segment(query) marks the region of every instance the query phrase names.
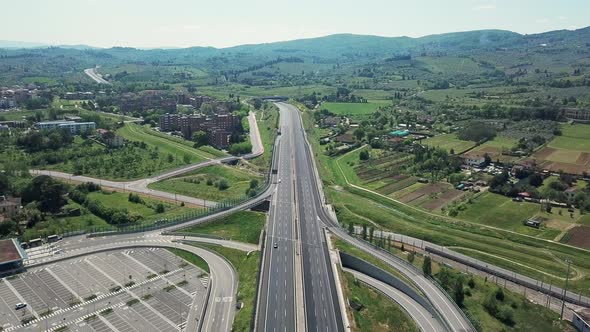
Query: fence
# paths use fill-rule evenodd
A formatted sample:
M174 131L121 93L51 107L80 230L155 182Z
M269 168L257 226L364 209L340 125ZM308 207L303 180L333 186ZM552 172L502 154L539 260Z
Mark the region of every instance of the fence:
M263 183L257 187L256 194L251 196L247 195L228 199L218 202L214 207L207 207L203 210L195 211L181 215L172 217L151 223L131 223L127 224L74 228L75 227L62 228L50 231L43 231L27 236L24 235L19 238L22 241L26 241L32 238L42 237L46 237L57 233L65 237L87 234L89 237L133 233L151 231L178 225L197 219L208 217L231 209L247 202L258 203L257 199L266 194L270 187L272 182L272 169L276 159L273 154L272 162L267 174L265 175ZM278 144L275 137L275 147L274 151L277 151L276 146Z

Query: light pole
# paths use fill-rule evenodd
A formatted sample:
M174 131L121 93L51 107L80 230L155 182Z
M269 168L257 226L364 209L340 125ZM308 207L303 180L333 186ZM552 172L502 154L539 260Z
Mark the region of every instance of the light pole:
M567 272L566 277L566 281L562 299L561 318L559 319L563 320L564 309L565 305L565 299L567 291L568 284L569 278L569 274L570 270L571 260L567 259L566 261L568 264Z

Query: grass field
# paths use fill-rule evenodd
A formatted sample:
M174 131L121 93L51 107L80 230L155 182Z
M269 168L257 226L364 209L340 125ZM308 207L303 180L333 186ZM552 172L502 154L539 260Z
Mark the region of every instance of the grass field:
M324 108L337 115L348 116L353 116L365 115L370 114L375 112L379 107L388 105L392 102L385 100L377 100L373 101L370 101L366 103L346 103L326 102L321 104L321 108Z
M192 197L215 201L220 201L225 199L241 197L245 195L252 179L256 179L262 184L262 178L258 173L232 166L222 165L207 166L185 175L150 184L149 188L170 192ZM219 182L225 180L229 186L227 189L221 190L218 186Z
M175 248L168 248L166 249L188 262L200 268L208 273L210 272L209 267L206 261L200 257L190 252L183 250Z
M274 141L277 134L276 130L279 123L279 113L277 108L273 105L268 108L257 112L256 117L261 139L264 149L264 154L251 161L256 165L260 167L264 170L267 170L270 166L274 145Z
M574 150L579 151L590 152L590 125L584 124L565 124L561 126L562 134L561 136L556 136L549 144L550 147L567 150Z
M420 331L412 319L398 304L382 294L357 281L352 274L344 271L341 275L341 280L346 298L350 301L356 301L364 307L359 311L354 310L348 305L347 310L352 313L353 319L351 322L352 331L380 331L415 332Z
M183 230L183 233L208 234L218 236L224 239L255 244L259 244L260 235L266 220L266 213L248 211L240 211L217 220L203 224L202 224Z
M128 202L128 193L106 192L95 192L88 195L91 200L102 203L106 207L115 207L119 209L125 209L131 213L139 214L144 217L139 224L150 224L159 219L170 218L188 213L197 209L182 207L176 205L158 201L142 196L143 204ZM91 213L81 206L74 202L70 202L68 206L82 209L82 215L69 217L60 217L50 218L45 221L39 222L32 228L26 229L23 238L28 239L55 234L61 234L68 231L85 230L89 230L96 227L112 227L106 221ZM155 207L158 203L162 203L166 210L162 213L155 213Z
M256 299L257 277L260 255L259 251L247 253L238 250L212 245L201 245L204 247L214 251L227 259L235 269L239 277L237 302L243 302L244 306L241 310L237 311L234 320L232 331L246 332L251 330L250 327L252 317L252 313Z
M455 154L459 154L475 146L475 143L470 141L464 141L457 138L456 134L444 134L429 138L423 141L422 140L422 144L427 146L434 147L438 147L447 151L448 152L452 149L454 150Z
M193 148L177 141L172 138L169 139L158 134L147 128L132 123L128 123L117 131L117 133L127 140L134 141L143 142L149 145L157 147L162 154L170 154L182 160L186 154L190 159L189 163L194 163L217 157L209 152Z

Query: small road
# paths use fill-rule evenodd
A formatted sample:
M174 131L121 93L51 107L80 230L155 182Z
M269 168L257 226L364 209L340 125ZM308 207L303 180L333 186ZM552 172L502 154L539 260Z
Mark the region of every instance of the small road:
M105 80L102 76L102 75L97 72L97 68L96 67L94 68L85 69L84 72L87 75L98 84L106 84L110 85L111 83Z
M430 312L409 296L395 288L378 280L357 271L349 269L344 269L344 271L353 274L355 278L379 291L400 305L411 317L422 331L445 332L445 328L441 325L437 318L432 316Z
M252 153L238 157L234 156L228 156L215 159L211 159L201 162L185 166L172 170L166 171L153 177L131 181L115 181L90 177L57 171L41 170L29 170L32 175L47 175L53 177L78 183L89 182L97 184L104 187L143 194L152 197L199 206L208 207L213 207L218 203L203 199L156 190L147 188L149 184L184 174L207 166L229 162L241 159L252 159L264 154L264 147L261 140L254 111L249 113L248 118L250 129L250 140L252 143Z

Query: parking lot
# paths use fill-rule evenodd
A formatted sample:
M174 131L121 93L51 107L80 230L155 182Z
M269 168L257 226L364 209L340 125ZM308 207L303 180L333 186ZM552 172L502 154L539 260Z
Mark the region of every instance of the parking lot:
M15 331L64 330L67 325L67 331L174 331L185 325L190 310L202 310L208 283L208 275L200 269L188 263L166 250L154 248L146 249L142 248L107 252L60 262L32 269L25 273L0 280L0 326L5 331ZM27 303L26 307L19 310L14 309L17 303Z

